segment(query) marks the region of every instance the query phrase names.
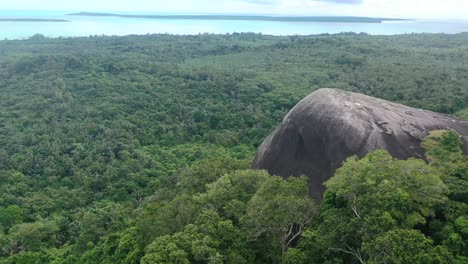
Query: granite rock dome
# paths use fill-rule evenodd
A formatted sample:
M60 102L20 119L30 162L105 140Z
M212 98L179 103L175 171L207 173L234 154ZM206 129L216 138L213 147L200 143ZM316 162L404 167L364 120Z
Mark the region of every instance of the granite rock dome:
M336 169L340 167L345 159L353 155L363 157L368 153L380 149L385 149L394 157L400 159L406 159L411 157L424 158L424 152L420 145L421 141L430 131L451 129L457 131L462 137L464 154L468 154L468 122L451 116L410 107L384 100L356 93L335 89L324 88L314 92L299 102L286 116L283 121L266 139L259 148L252 165L253 169L265 169L272 174L285 177L292 176L305 175L309 177L309 189L312 196L317 200L321 200L325 188L322 184L333 175Z

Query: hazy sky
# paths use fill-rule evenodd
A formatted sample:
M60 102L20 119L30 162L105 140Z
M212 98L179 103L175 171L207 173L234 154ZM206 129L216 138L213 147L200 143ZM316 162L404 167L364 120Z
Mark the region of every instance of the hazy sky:
M7 10L19 9L38 10L100 11L130 11L197 13L240 13L263 14L290 14L313 15L339 15L362 16L374 16L420 18L468 18L468 0L77 0L0 0L0 9Z

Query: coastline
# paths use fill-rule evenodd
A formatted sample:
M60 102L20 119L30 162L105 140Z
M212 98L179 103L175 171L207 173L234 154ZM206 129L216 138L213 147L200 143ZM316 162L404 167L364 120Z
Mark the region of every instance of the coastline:
M50 22L59 23L66 22L70 22L72 21L61 19L46 19L28 18L0 18L0 22Z
M177 20L219 20L242 21L257 21L280 22L319 22L328 23L332 22L343 23L381 23L385 21L408 21L409 19L380 18L364 17L336 16L297 16L299 17L291 16L269 16L247 15L132 15L122 14L106 13L84 12L67 14L73 16L103 17L137 18L148 19Z

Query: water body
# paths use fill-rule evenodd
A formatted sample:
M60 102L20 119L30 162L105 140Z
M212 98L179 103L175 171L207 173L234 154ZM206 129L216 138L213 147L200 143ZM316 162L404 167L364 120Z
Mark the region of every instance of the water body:
M224 34L238 32L251 32L272 35L306 35L327 33L331 34L345 32L365 33L375 35L386 35L420 33L445 33L452 34L464 32L468 32L468 20L420 20L398 21L386 21L382 23L346 23L324 22L287 22L265 21L195 20L174 20L139 18L71 16L66 14L74 13L74 11L0 11L0 19L51 19L66 20L70 22L32 22L6 21L0 22L0 39L23 39L39 33L49 37L72 37L96 35L116 35L147 34L166 33L182 35L189 34L212 33ZM143 15L148 15L148 13L139 13Z

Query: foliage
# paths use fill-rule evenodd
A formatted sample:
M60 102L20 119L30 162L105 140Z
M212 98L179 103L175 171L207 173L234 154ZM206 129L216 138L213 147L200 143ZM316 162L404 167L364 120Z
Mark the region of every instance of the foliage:
M456 115L461 118L467 120L468 120L468 108L467 108L460 110L456 112Z
M320 222L304 239L304 248L310 250L310 254L316 254L321 251L326 258L335 258L345 262L354 262L365 263L372 260L374 252L379 252L377 249L373 251L366 248L367 245L375 245L387 231L400 229L410 230L426 223L426 218L434 216L436 207L448 201L445 195L447 189L437 173L421 160L411 159L403 161L393 159L386 151L376 151L359 160L355 157L349 158L330 180L325 183L327 189L320 214ZM324 262L325 258L317 261Z
M455 261L446 248L440 247L433 248L431 245L432 241L427 238L421 233L415 230L407 230L395 229L381 235L371 242L363 244L363 250L370 256L368 263L452 263Z
M285 253L292 244L297 240L309 223L315 212L315 208L314 203L308 192L307 178L289 178L286 180L276 177L271 177L265 181L261 187L252 198L249 205L246 216L251 222L255 239L266 234L276 237L280 244L282 252Z
M224 35L201 34L193 36L151 35L121 37L47 38L38 34L28 40L0 40L0 215L0 263L221 263L351 263L362 260L381 262L398 255L402 260L427 260L465 263L468 255L467 194L468 161L461 153L459 137L452 133L434 132L424 143L430 165L416 160L396 161L383 152L374 153L360 160L350 159L331 181L322 207L316 206L307 195L307 181L302 178L280 179L265 172L248 170L256 149L263 140L301 98L320 87L334 87L366 94L422 108L466 117L468 98L466 67L468 34L376 36L354 34L278 37L248 33ZM401 245L410 240L411 256L401 256ZM377 256L375 252L384 250L385 255Z

